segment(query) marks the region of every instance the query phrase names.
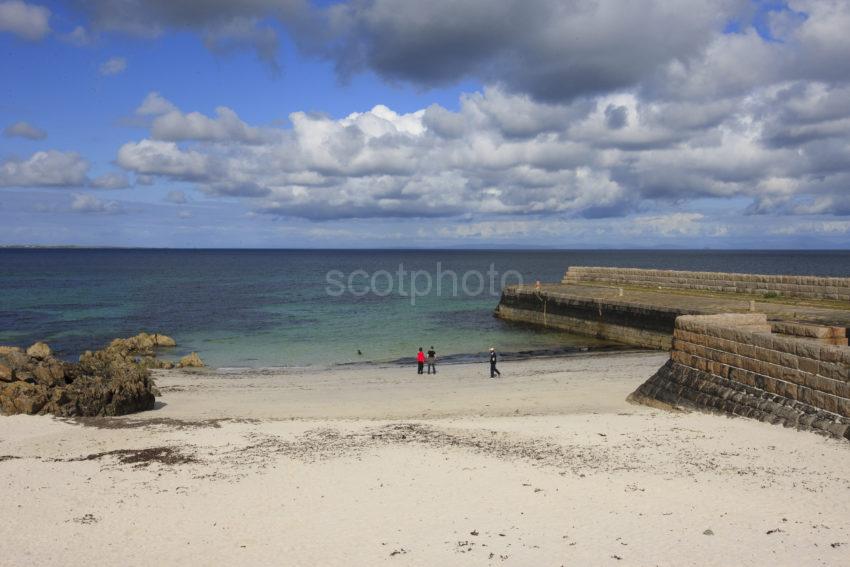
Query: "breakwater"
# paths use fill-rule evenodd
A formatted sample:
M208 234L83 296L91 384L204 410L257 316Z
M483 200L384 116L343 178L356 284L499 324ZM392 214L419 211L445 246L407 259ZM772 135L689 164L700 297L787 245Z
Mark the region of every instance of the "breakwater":
M820 337L825 331L820 327L850 328L850 303L832 299L760 297L731 291L719 292L700 289L670 289L650 285L641 278L634 280L616 281L621 286L615 286L613 281L509 286L503 290L495 315L499 318L587 335L640 347L667 350L671 349L676 317L684 315L702 315L756 312L766 314L773 325L784 325L784 331L777 327L776 332L813 338L842 340L846 337ZM611 269L618 273L655 272L660 270ZM846 278L815 278L832 282ZM707 272L678 272L686 274L707 274ZM572 266L566 274L579 273Z
M748 417L796 428L813 430L850 439L850 350L844 329L817 325L772 325L765 314L724 314L703 316L682 316L676 319L670 360L629 397L634 402L690 407ZM793 334L778 334L776 330L791 331Z
M570 266L561 283L568 284L581 284L592 283L616 285L629 285L675 289L760 295L772 295L796 298L823 299L842 301L850 301L850 278L786 275L777 275L688 271L604 267Z
M595 337L640 347L664 350L670 348L673 329L676 317L684 313L681 308L639 303L614 299L583 296L551 290L539 290L529 286L514 286L505 289L495 313L497 317L507 320L526 323Z

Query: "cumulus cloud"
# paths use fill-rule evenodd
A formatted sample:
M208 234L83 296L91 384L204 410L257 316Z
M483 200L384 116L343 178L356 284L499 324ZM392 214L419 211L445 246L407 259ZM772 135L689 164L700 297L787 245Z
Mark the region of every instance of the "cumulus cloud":
M118 202L101 200L89 194L75 193L72 196L71 210L75 212L93 214L119 214L124 212L122 207Z
M121 73L125 71L128 64L126 58L114 56L103 62L99 67L99 71L102 76L113 76Z
M233 110L222 106L215 109L216 115L213 119L198 112L183 113L172 103L156 92L150 92L135 111L136 116L151 120L150 125L152 139L178 142L191 140L198 141L239 142L250 144L260 144L268 138L269 133L260 128L250 126L243 122Z
M5 137L16 137L34 140L41 140L47 138L47 132L25 121L18 121L6 127L3 132Z
M319 220L344 218L530 216L530 222L627 216L659 237L712 235L724 231L703 211L649 214L652 207L682 208L695 201L729 201L748 215L846 215L850 167L850 43L850 4L837 0L791 0L786 7L769 9L766 29L757 29L746 20L750 2L715 0L701 3L646 0L631 3L567 1L451 3L451 18L447 18L447 0L415 4L393 0L361 0L319 8L297 1L284 3L261 0L207 4L128 1L120 18L109 1L85 1L95 27L152 36L171 28L195 30L212 50L251 49L270 62L278 49L271 21L283 22L303 50L334 63L342 77L365 71L426 88L473 77L488 86L462 96L457 110L434 105L404 114L382 105L341 118L293 111L288 128L247 125L232 108L218 107L212 114L180 108L156 92L149 94L135 112L150 131L144 139L127 142L118 152L117 164L140 179L192 183L207 196L245 199L257 212ZM741 25L734 34L721 31L736 17ZM264 43L251 43L262 30L269 32Z
M194 151L183 151L176 143L151 140L143 140L137 143L130 142L121 147L118 152L117 163L122 167L142 175L162 175L178 179L195 180L207 179L211 177L215 166L207 155Z
M144 116L153 116L166 114L178 110L176 106L156 92L155 91L149 93L135 111L137 115Z
M51 14L50 10L45 7L26 3L20 0L9 0L0 2L0 32L6 32L11 33L25 40L34 41L40 40L50 33L49 19Z
M457 112L436 105L402 115L383 105L338 119L298 111L290 115L291 128L266 128L259 137L245 135L255 130L230 111L211 118L197 113L184 114L160 97L148 97L139 112L152 115L151 138L128 143L119 150L118 164L133 173L194 182L206 195L246 198L261 212L319 220L342 218L525 214L593 218L621 216L640 210L648 202L672 204L702 198L749 198L749 213L829 214L842 212L836 201L850 177L849 133L840 129L849 112L831 86L811 84L798 93L793 85L764 89L738 101L735 112L722 113L726 106L712 101L699 117L689 116L682 101L645 100L637 93L618 93L556 104L536 101L528 95L511 95L495 86L463 97ZM776 114L794 116L802 124L838 124L790 146L774 141ZM699 219L693 217L645 218L663 234L695 224ZM808 99L837 101L810 109ZM159 119L172 116L167 129ZM793 120L780 120L786 128Z
M114 172L101 175L90 180L89 187L97 189L122 189L130 186L129 181L126 174L117 172Z
M27 159L8 159L0 164L0 187L68 187L81 186L87 183L88 162L75 152L62 152L54 150L36 152Z

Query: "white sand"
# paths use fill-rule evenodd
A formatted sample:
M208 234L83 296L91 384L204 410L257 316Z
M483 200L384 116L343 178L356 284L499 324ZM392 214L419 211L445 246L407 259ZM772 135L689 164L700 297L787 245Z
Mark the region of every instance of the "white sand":
M46 417L0 417L0 560L1 565L376 565L849 565L850 556L850 443L746 420L694 413L676 414L626 403L624 398L666 360L661 354L624 354L503 363L501 381L489 380L485 365L442 366L437 377L419 376L410 368L354 368L270 375L161 372L162 404L156 411L82 425ZM135 451L152 447L167 463L147 460Z

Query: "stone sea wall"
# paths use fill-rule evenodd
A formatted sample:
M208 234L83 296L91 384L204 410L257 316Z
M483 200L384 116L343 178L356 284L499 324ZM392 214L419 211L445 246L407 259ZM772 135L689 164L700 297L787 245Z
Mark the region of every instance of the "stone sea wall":
M844 333L844 329L811 325L779 324L778 330L797 333L776 334L764 314L723 314L718 315L682 316L676 319L670 361L630 396L633 401L687 406L749 417L793 427L815 430L850 439L850 347L846 347L846 337L834 336ZM845 346L829 343L843 339Z
M573 296L550 291L543 293L530 287L512 286L505 289L495 313L497 317L507 320L527 323L647 348L666 350L671 347L671 340L676 317L683 312L679 309L623 302L609 299L601 300Z
M570 266L561 283L568 284L605 283L615 285L631 285L717 292L727 292L765 295L769 294L797 298L822 299L850 301L850 278L751 274L665 270L602 267Z

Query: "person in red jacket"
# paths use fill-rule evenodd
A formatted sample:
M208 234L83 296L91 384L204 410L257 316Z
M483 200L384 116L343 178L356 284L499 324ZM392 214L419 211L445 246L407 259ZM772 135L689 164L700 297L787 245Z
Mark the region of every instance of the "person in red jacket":
M418 370L418 374L423 374L423 372L425 361L425 355L422 347L420 347L417 356Z

